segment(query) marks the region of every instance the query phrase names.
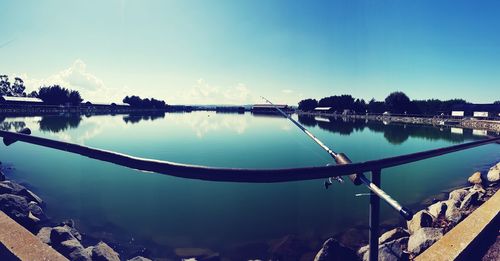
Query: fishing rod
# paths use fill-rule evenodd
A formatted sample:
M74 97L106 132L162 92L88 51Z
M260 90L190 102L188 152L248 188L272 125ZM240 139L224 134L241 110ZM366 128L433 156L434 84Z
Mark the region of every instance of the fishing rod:
M407 220L412 220L413 214L411 210L407 208L402 206L385 192L372 182L362 173L348 175L349 177L355 185L365 184L368 188L368 189L386 202L403 216ZM266 98L261 96L261 98L275 108L278 112L291 121L330 155L334 159L337 164L342 165L346 164L350 164L353 162L344 154L335 152L328 147L322 142L317 138L308 130L298 122ZM325 181L325 187L328 188L331 184L331 177L329 180Z

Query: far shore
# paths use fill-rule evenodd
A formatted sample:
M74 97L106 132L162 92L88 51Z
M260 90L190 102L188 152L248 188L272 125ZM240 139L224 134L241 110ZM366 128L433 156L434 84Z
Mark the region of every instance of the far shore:
M297 115L303 115L315 117L326 117L354 119L377 121L380 121L386 123L394 122L412 124L428 125L453 127L484 130L499 133L500 131L500 120L485 120L467 117L462 117L462 118L442 116L438 117L439 116L411 115L394 115L372 114L350 114L346 115L331 113L309 112L297 111Z

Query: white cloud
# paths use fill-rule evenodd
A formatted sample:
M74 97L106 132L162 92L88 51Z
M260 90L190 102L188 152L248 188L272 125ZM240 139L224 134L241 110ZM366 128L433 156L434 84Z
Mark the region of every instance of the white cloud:
M221 104L234 105L251 104L259 101L258 97L254 96L248 87L244 83L239 83L235 86L225 87L214 86L208 83L203 79L198 79L192 88L179 92L176 97L173 97L176 104Z
M26 73L19 76L24 79L27 90L29 92L36 90L41 86L59 85L66 88L79 91L82 97L86 100L93 102L102 102L106 103L115 102L120 102L127 92L128 88L124 87L119 89L107 87L102 80L87 70L87 64L80 59L77 59L67 68L54 74L42 79L37 79L29 77Z
M288 89L284 89L283 88L282 93L286 94L290 94L294 92L293 90Z

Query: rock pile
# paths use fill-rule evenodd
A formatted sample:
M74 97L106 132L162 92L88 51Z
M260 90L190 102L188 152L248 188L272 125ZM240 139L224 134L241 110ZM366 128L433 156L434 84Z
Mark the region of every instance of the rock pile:
M415 214L412 220L408 221L406 229L399 227L385 233L379 238L379 259L384 260L397 260L406 259L417 256L437 241L448 231L473 211L479 205L490 197L495 193L496 189L495 185L499 180L500 162L489 169L486 180L482 177L480 172L474 173L468 180L473 186L454 190L449 193L448 199L439 201L420 211ZM358 249L358 256L364 260L368 260L369 254L369 246L367 245Z
M71 260L87 261L117 261L121 260L119 254L104 242L100 242L94 246L84 247L82 244L82 236L75 227L74 220L67 220L54 227L43 226L49 224L48 219L43 210L44 204L43 200L33 192L21 185L15 182L6 179L4 174L0 169L0 210L36 235L43 242L51 246L57 251L66 257ZM151 260L140 256L130 260L141 261Z

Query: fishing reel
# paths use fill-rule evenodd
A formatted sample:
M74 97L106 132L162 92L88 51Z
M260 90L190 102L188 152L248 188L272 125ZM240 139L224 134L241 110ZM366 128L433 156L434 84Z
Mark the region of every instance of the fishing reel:
M344 179L342 177L338 176L336 177L330 177L324 181L325 190L326 189L328 189L332 184L333 186L333 182L336 181L341 184L345 183L344 182ZM332 166L337 164L331 163L330 163L326 165L328 166Z

